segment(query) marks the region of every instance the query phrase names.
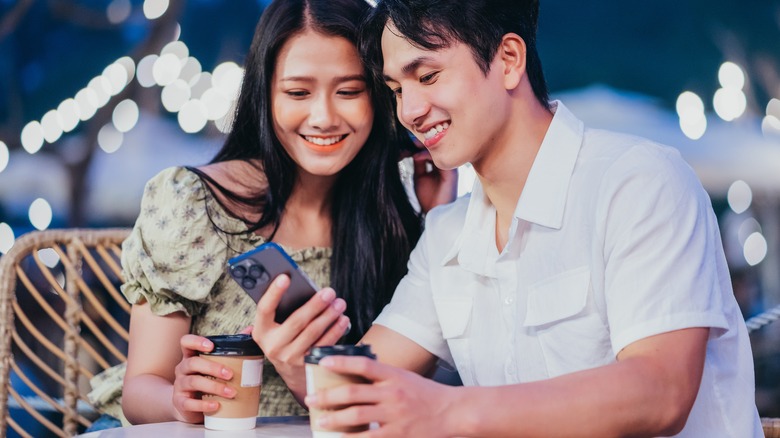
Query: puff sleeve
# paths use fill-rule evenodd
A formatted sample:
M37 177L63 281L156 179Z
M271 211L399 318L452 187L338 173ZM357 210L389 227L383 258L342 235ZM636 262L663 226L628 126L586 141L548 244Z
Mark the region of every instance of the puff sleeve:
M154 314L165 315L180 311L191 317L199 313L211 298L213 289L223 275L227 249L222 234L218 232L210 218L206 200L208 190L197 175L185 168L171 168L162 171L146 183L141 204L141 210L131 234L124 242L122 248L122 266L125 279L122 290L129 302L134 304L148 301Z

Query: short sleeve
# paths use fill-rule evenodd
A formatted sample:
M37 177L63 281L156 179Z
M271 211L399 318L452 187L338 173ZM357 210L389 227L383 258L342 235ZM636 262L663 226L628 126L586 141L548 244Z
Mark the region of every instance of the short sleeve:
M440 323L435 305L430 279L429 256L427 246L431 232L436 229L435 224L431 230L427 226L414 250L412 251L408 265L408 272L400 282L395 291L390 303L386 306L373 323L384 326L410 339L432 354L449 363L455 364L447 344L443 337ZM427 216L427 221L435 220L437 216L435 209Z
M729 327L723 313L723 304L730 289L719 271L722 255L717 224L709 198L693 172L674 150L663 148L635 148L615 163L607 173L598 210L606 231L604 242L606 299L613 349L617 352L634 341L663 332L694 327L715 328L714 334L722 333Z
M141 202L141 210L132 232L122 245L122 265L125 281L121 290L131 303L149 302L154 313L158 315L165 315L180 311L189 316L197 315L212 296L211 292L223 274L227 248L222 235L218 233L209 215L206 199L208 190L197 175L185 168L171 168L163 171L147 182Z

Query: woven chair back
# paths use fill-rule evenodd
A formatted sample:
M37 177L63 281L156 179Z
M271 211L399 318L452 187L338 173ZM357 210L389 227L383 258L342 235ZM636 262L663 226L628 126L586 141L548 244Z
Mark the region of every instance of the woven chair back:
M62 229L30 232L20 237L8 253L0 258L0 438L16 435L26 437L49 436L69 437L82 432L97 415L85 396L89 391L89 379L102 370L126 360L130 307L119 291L122 277L119 259L122 242L129 233L129 229Z

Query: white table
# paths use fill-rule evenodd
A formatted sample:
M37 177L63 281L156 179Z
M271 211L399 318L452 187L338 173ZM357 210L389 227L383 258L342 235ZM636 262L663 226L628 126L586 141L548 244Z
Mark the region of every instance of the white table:
M185 438L243 438L266 437L289 437L294 438L301 437L312 438L308 415L299 417L258 417L256 429L244 431L216 431L205 429L202 424L198 425L179 422L156 423L109 429L84 434L77 436L83 438L148 438L152 437Z

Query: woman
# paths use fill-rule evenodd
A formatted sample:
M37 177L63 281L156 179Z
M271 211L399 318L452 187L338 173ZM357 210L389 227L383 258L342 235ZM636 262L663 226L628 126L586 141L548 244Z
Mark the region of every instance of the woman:
M298 264L321 286L331 285L318 293L328 304L324 312L347 313L331 329L330 336L337 340L352 323L346 342L358 340L390 297L405 270L408 256L421 232L420 218L411 205L399 175L398 162L400 147L411 148L409 139L394 123L392 101L385 86L366 73L355 46L358 22L369 6L361 0L277 0L267 7L258 24L246 62L244 79L233 126L223 147L210 164L196 168L174 168L163 171L146 184L141 213L131 235L123 246L123 269L127 280L122 289L131 303L130 345L121 403L128 421L135 423L169 421L202 422L204 413L217 410L217 402L200 400L200 393L222 393L224 386L203 375L221 375L196 353L212 348L202 336L237 332L252 324L256 305L225 272L226 260L272 239L284 247ZM271 365L265 364L260 416L304 414ZM423 211L454 196L454 174L435 171L414 178L427 186L432 180L436 189L417 195ZM94 394L105 413L121 418L118 400L121 389L97 379ZM117 380L124 369L118 368L106 374L106 380Z

